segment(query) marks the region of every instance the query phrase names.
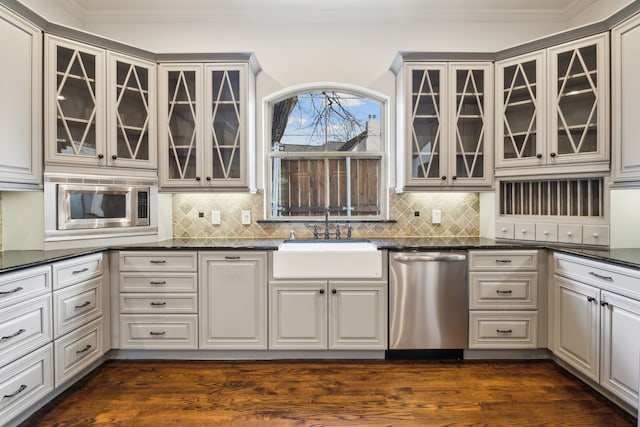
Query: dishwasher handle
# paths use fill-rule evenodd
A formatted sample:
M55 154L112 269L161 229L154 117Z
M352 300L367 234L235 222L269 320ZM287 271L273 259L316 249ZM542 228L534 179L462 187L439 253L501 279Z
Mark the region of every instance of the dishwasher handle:
M448 254L426 255L422 255L416 254L414 255L398 254L393 257L394 261L403 262L422 262L445 261L466 261L466 255L462 254Z

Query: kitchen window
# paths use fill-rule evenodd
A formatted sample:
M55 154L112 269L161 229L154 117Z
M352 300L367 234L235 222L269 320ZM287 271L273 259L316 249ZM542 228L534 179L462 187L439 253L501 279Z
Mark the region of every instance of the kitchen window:
M269 176L268 195L268 211L270 219L286 219L322 217L328 212L329 217L344 219L382 219L386 213L386 197L383 191L386 162L384 130L384 117L386 110L386 100L362 91L332 87L314 87L287 93L268 102L269 126L268 133L270 144L267 156Z

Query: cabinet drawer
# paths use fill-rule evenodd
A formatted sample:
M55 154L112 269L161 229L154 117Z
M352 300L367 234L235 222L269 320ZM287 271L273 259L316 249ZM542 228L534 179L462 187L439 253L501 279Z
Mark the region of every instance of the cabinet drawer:
M474 349L526 349L537 348L537 312L502 312L476 312L472 311L469 318L470 324L470 341L469 348Z
M555 274L584 283L596 286L601 289L610 290L636 299L640 299L640 272L608 264L579 257L556 253L554 256L554 264Z
M537 251L527 251L514 250L510 251L470 251L470 270L488 271L511 270L522 270L529 269L533 270L537 269L538 263L538 255Z
M514 223L510 222L500 221L496 221L496 227L495 232L496 238L514 239Z
M558 241L563 243L567 243L582 244L582 225L576 224L558 224Z
M154 313L181 314L197 313L197 294L147 294L141 293L139 294L120 294L120 305L121 313L145 313L150 314Z
M44 295L18 304L0 311L0 366L4 365L51 341L52 337L51 318L51 295Z
M123 272L120 275L120 290L123 292L152 292L156 293L165 292L197 292L197 273L175 273L169 272L163 273Z
M536 223L535 229L536 231L536 235L535 239L538 241L547 242L558 242L558 225L550 223Z
M514 238L518 240L534 240L536 236L535 228L535 224L531 223L514 223Z
M98 278L90 281L54 292L54 337L58 338L76 328L102 315L103 314L102 301L102 278Z
M0 276L0 309L24 300L51 292L52 281L51 266L45 266L27 269L16 272L4 274Z
M65 261L58 262L53 264L53 290L58 289L96 277L102 275L103 261L103 253L75 258Z
M583 244L588 245L609 245L609 227L605 225L583 225L582 238Z
M470 275L470 309L537 309L537 298L538 276L536 272L518 272L506 273L484 272L472 272Z
M49 344L0 369L0 396L4 396L0 401L0 425L5 425L23 411L53 390L53 354L52 345Z
M184 251L167 251L139 252L119 252L119 267L120 271L188 271L197 272L197 253Z
M103 330L103 316L97 319L55 341L54 347L55 357L55 385L57 387L101 357L104 353L102 342Z
M121 348L126 349L197 349L197 315L167 315L163 316L145 315L120 315L121 335Z

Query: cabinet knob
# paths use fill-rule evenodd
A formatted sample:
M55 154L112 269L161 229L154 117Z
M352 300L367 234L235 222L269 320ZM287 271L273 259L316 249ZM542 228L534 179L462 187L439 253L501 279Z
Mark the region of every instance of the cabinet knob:
M457 178L458 177L454 175L453 177L452 175L452 180L456 180Z
M202 179L198 176L196 176L195 179L196 181L200 181Z
M592 236L597 239L599 237L598 233L593 233L593 235Z
M607 307L609 306L608 302L604 301L601 301L600 304L602 307Z
M325 290L324 289L320 289L319 292L319 294L324 294L325 292Z
M441 178L443 181L447 179L447 177L446 176L442 176Z
M337 290L336 289L332 289L331 293L332 291L332 294L336 294L337 292Z
M541 153L537 153L536 156L539 160L540 159L542 158L542 154Z
M505 233L506 231L507 233L507 230L504 226L501 230L501 232Z
M547 231L546 229L543 233L544 235L548 235L549 233L548 229Z
M571 231L568 231L567 234L567 236L571 237L573 234Z
M521 232L522 234L526 234L527 232L527 230L526 229L522 229Z
M595 300L595 298L593 297L588 296L587 299L588 302L594 302Z
M110 157L114 160L118 159L117 158L117 154L116 156L115 154Z
M213 179L209 176L207 176L206 179L206 181L210 181Z
M553 158L557 157L556 156L556 153L552 152L551 154L550 152L550 156Z
M102 154L98 154L98 156L96 156L100 159L103 159L104 157L104 155Z

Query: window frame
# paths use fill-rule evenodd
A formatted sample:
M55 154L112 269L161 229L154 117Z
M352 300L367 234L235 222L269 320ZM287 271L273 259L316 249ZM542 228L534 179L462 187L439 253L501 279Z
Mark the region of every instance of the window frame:
M390 110L390 97L363 87L349 84L328 82L316 83L304 84L290 87L263 98L263 124L264 128L263 137L264 161L264 216L266 220L279 222L316 221L324 219L324 214L313 216L292 216L282 217L273 215L271 201L273 190L272 186L274 177L272 167L274 158L293 159L344 159L348 157L354 159L380 159L379 215L361 216L328 216L333 221L382 221L388 219L388 195L389 157L390 136L389 132ZM277 102L300 93L312 92L329 91L342 92L371 99L381 104L380 131L380 136L383 140L381 144L383 151L377 152L347 152L343 153L335 151L319 152L273 152L271 148L272 122L272 108Z

